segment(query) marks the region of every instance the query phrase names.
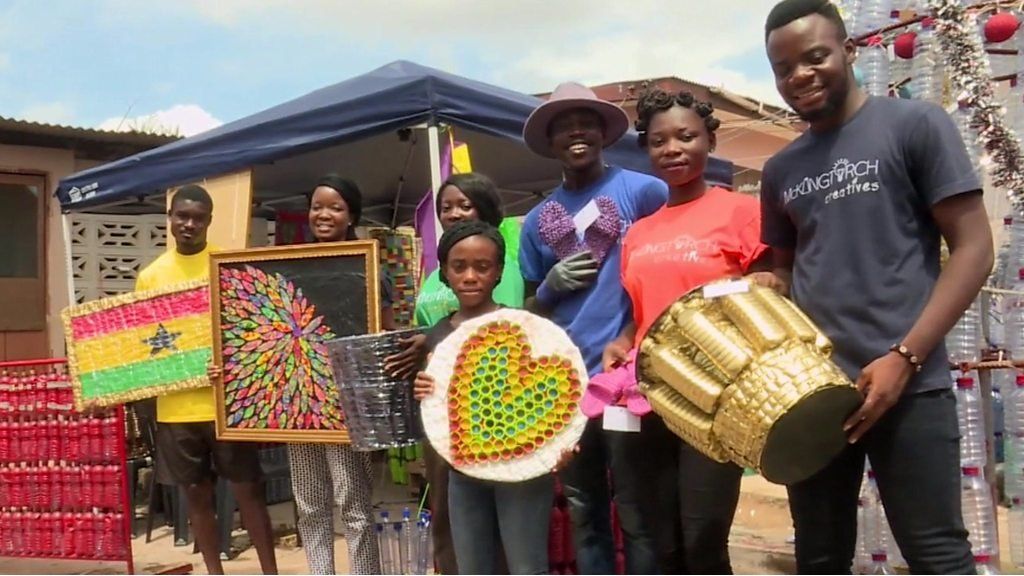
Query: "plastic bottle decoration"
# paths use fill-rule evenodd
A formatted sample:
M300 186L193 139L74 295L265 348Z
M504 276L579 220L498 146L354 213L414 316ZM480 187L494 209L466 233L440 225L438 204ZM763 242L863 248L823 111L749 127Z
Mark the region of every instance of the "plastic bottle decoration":
M921 27L917 34L913 53L912 70L912 79L910 85L910 91L913 98L937 103L941 100L944 75L941 56L934 37L934 18L926 18L921 22Z
M971 466L976 467L984 466L986 460L985 437L985 426L977 372L960 373L956 379L956 392L958 419L961 438L960 443L961 465L965 467Z
M1024 501L1019 497L1012 497L1008 521L1011 562L1018 568L1024 567Z
M992 566L997 565L998 549L993 502L989 486L979 466L963 466L962 470L961 495L964 525L968 531L968 537L979 573L991 573Z
M861 18L861 10L862 0L839 0L837 4L840 14L843 18L847 28L853 36L859 35L865 31L863 21Z
M972 165L976 173L980 170L981 152L978 142L978 137L977 132L971 125L971 112L966 103L960 102L956 110L953 115L959 132L963 140Z
M867 45L862 50L859 61L863 71L864 89L870 96L888 96L890 75L888 52L879 34L869 39Z
M889 60L889 82L895 89L896 97L909 99L911 95L908 86L911 74L913 47L915 34L911 32L905 32L895 37L892 42L893 53L894 57ZM892 11L890 20L892 24L899 24L902 20L905 11L913 11L912 2L900 1L893 3Z
M1024 375L1018 374L1015 379L1014 385L1010 391L1004 390L1005 398L1005 431L1004 435L1005 451L1004 474L1004 490L1008 498L1024 498Z
M985 40L986 57L990 65L993 76L1003 76L1009 74L1016 74L1018 70L1017 66L1018 56L1004 53L1017 48L1016 30L1019 26L1019 19L1016 13L1012 11L1001 11L987 16L980 15L979 33Z
M54 557L113 560L123 559L127 553L124 517L121 512L123 468L118 459L122 453L117 443L124 441L123 420L111 411L97 411L88 416L74 410L71 384L61 368L38 372L34 370L9 372L0 369L0 556Z
M892 13L893 0L863 0L861 5L864 33L880 29L888 23Z
M1008 40L1015 35L1020 25L1020 21L1016 15L1011 12L1005 11L995 13L984 24L983 30L986 41L992 43L1000 43Z
M945 341L950 361L957 365L967 362L974 362L979 361L980 351L983 346L983 338L981 320L982 311L980 298L974 301L957 322L947 335Z
M425 431L433 447L457 469L468 475L487 480L522 481L548 473L561 457L562 451L576 445L587 419L578 408L586 383L587 371L581 354L564 331L548 320L521 310L503 309L466 322L437 346L426 371L435 378L435 392L422 401L421 410Z

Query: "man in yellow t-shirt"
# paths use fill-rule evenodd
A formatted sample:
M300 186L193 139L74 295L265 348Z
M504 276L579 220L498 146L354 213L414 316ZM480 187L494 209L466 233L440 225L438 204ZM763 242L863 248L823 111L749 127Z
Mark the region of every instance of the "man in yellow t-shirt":
M255 548L264 574L278 574L269 517L266 507L257 445L245 442L220 442L215 437L215 400L212 386L172 393L157 397L156 475L161 483L186 487L189 519L209 574L223 574L214 504L214 476L220 475L229 481ZM168 229L176 244L175 249L166 252L139 273L135 290L144 291L191 280L209 278L209 254L212 248L207 242L207 232L212 219L213 203L207 191L198 185L186 185L173 196L168 214Z

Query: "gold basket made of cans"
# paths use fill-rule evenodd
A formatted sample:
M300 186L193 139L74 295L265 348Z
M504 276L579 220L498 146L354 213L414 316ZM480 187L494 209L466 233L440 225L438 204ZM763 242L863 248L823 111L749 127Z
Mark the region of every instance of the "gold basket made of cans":
M712 283L692 291L672 304L652 326L641 343L637 364L638 380L654 411L661 416L670 430L710 458L756 469L769 481L787 485L807 478L823 468L847 444L842 424L863 400L850 379L830 360L831 343L793 303L770 289L740 281Z

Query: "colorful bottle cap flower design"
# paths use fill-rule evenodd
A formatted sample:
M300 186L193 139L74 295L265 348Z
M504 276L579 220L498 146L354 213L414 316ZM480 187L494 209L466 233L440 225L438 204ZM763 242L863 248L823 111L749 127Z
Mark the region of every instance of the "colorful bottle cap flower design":
M587 418L579 411L579 403L588 377L581 354L564 332L550 321L521 310L501 310L465 323L438 346L427 370L436 380L435 394L423 400L421 408L427 435L436 450L462 472L478 478L502 481L519 481L546 474L557 462L563 450L572 448L581 435Z
M227 424L230 428L321 430L340 430L345 427L326 344L334 335L314 306L294 284L278 273L271 274L253 266L219 268L224 398Z

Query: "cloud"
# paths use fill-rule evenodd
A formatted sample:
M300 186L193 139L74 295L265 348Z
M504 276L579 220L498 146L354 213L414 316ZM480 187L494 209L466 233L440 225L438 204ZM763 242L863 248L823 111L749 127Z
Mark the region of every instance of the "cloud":
M360 53L384 52L410 55L426 64L463 74L482 69L479 79L527 92L550 91L559 82L569 80L598 83L666 76L677 76L779 104L766 60L751 62L761 52L763 19L777 0L732 0L722 3L703 0L688 0L667 3L662 0L521 0L514 2L466 2L455 0L392 0L382 3L358 3L329 0L263 0L257 4L246 0L188 0L187 4L199 18L219 26L241 30L263 29L267 26L291 28L312 44L315 35L360 46ZM746 71L733 69L723 63L746 58Z
M9 54L0 51L0 72L7 70L10 66L11 60Z
M99 129L125 131L132 130L156 133L171 134L179 134L183 136L191 136L219 126L223 123L197 104L179 104L165 110L160 110L151 114L127 118L116 117L105 120L98 125Z
M68 124L72 123L75 116L74 111L72 106L66 103L57 101L51 102L41 102L27 106L21 110L18 118L37 122L53 124Z

